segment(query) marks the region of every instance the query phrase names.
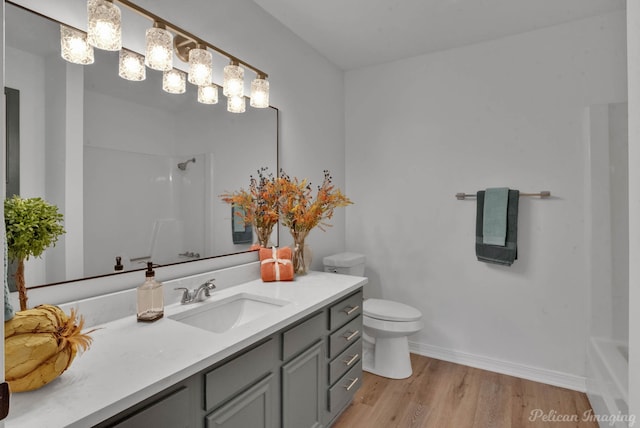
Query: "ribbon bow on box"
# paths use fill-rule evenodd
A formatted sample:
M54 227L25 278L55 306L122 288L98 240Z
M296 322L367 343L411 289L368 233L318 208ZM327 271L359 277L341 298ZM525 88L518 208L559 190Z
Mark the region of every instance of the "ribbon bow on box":
M281 281L289 281L293 280L294 274L292 260L291 262L292 254L291 249L288 247L277 249L274 247L270 248L260 248L261 273L261 277L264 282Z

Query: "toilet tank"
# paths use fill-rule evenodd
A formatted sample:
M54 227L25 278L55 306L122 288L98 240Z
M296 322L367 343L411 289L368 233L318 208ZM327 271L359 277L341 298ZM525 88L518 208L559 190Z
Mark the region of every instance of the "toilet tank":
M365 264L365 256L361 254L345 252L323 257L324 271L329 272L359 276L364 276Z

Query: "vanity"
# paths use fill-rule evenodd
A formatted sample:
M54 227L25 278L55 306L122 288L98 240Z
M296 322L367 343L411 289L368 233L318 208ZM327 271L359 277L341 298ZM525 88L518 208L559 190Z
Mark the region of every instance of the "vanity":
M62 376L39 390L12 395L9 418L5 422L5 427L141 427L289 427L293 428L330 426L336 418L349 404L362 382L362 286L368 282L366 278L320 272L311 272L290 282L265 283L258 279L215 291L210 298L202 302L184 305L177 303L166 306L164 318L153 323L138 323L134 314L96 326L91 349L78 357ZM239 316L233 325L224 325L231 316Z

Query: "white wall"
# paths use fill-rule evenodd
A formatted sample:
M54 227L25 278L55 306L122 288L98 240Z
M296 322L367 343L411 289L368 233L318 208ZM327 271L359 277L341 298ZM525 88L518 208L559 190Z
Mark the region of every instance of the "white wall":
M640 167L640 119L640 62L640 2L629 0L627 4L627 36L629 112L629 258L636 262L630 263L629 272L629 397L629 413L640 417L640 313L637 309L640 305L640 265L637 261L640 257Z
M484 43L348 72L346 76L346 148L347 194L357 203L347 212L347 249L367 254L368 292L415 305L424 314L425 328L412 338L414 350L455 358L468 357L471 363L509 367L523 375L537 367L550 376L560 374L557 382L584 389L584 370L589 308L583 223L584 213L585 106L626 100L624 13L615 13ZM476 262L474 251L475 229L475 200L456 201L454 194L503 185L526 192L551 191L554 197L548 200L520 197L518 261L510 268Z

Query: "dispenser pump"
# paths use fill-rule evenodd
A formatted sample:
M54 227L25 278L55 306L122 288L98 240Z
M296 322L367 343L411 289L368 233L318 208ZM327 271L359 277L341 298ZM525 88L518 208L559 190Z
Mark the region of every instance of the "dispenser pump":
M145 272L145 282L137 288L137 317L138 321L143 321L147 322L154 321L163 317L164 313L163 290L162 284L155 280L155 272L153 269L153 264L150 260L147 264L147 269Z
M150 260L148 263L147 261L147 269L145 273L145 276L146 278L155 277L155 272L153 269L153 264Z

